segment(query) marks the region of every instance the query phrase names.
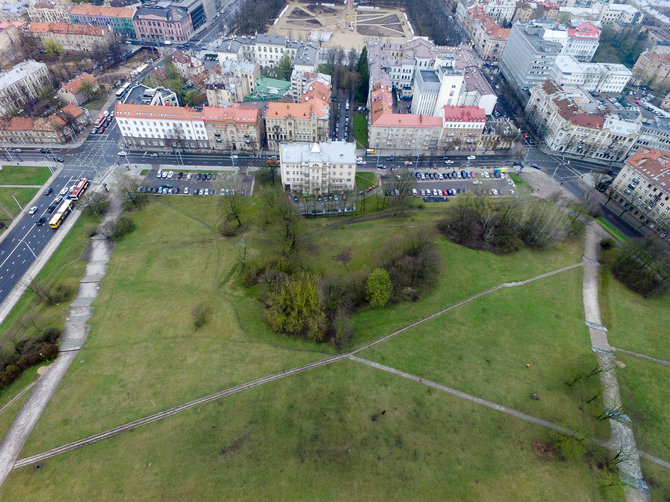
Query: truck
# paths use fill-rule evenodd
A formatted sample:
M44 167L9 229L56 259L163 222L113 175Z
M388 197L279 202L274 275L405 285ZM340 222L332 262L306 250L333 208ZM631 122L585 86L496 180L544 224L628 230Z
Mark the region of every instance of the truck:
M373 149L366 149L366 154L369 155L375 155L375 150Z

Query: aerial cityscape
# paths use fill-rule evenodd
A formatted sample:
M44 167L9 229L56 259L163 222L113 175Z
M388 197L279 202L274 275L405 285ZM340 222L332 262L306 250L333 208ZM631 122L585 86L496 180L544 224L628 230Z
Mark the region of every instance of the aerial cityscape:
M335 2L296 0L0 0L0 476L0 500L516 500L670 501L670 47L670 0L342 0Z

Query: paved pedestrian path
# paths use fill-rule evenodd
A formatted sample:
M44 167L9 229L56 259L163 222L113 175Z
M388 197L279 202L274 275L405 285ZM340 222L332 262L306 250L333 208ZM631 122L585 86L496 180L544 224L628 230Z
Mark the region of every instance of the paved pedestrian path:
M654 357L639 353L616 347L612 347L612 351L618 352L635 357L640 358L656 363L668 366L670 366L670 361Z
M640 465L639 454L635 441L630 419L623 411L614 361L613 349L608 343L606 327L602 325L598 298L600 241L604 238L608 238L609 234L596 223L592 221L586 224L586 234L583 264L583 300L586 324L589 330L592 348L601 369L600 376L604 409L609 419L612 432L612 448L619 458L618 466L621 472L621 479L625 484L626 502L643 502L650 501L649 489L644 480Z

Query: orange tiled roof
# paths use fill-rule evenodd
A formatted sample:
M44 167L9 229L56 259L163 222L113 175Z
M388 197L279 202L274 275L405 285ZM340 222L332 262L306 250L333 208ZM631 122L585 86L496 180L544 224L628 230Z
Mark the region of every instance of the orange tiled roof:
M32 130L33 128L33 118L27 117L13 117L10 122L9 129L13 131Z
M83 109L80 107L76 105L71 103L66 105L59 110L73 118L76 118L85 113Z
M254 123L258 122L260 117L260 110L257 108L249 108L241 106L239 103L233 103L223 107L213 107L207 106L203 107L203 113L205 122L210 121L216 121Z
M96 79L91 75L85 72L62 85L64 89L75 95L79 93L81 89L81 85L83 81L87 81L92 83L96 83Z
M479 122L486 123L486 114L485 109L474 106L444 106L444 116L446 122Z
M89 4L79 4L74 6L70 9L70 13L74 15L83 15L103 17L111 17L132 19L136 9L117 7L97 6Z
M266 118L285 118L290 117L302 119L310 118L314 113L317 118L322 118L327 116L327 112L323 110L328 108L329 106L317 99L306 103L281 103L273 102L269 103L266 113Z
M662 190L667 191L670 189L670 151L655 149L645 149L640 150L626 160L626 163L642 173L647 178L659 186Z
M373 124L373 126L390 127L409 127L413 128L434 127L442 127L442 119L439 117L427 116L429 115L411 114L384 113Z

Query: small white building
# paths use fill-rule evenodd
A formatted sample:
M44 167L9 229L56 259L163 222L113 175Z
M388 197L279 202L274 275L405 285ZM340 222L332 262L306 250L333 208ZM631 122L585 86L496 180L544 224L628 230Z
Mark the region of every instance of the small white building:
M324 143L301 143L281 144L279 149L280 155L280 166L282 186L289 191L313 195L355 190L356 163L355 144L337 141Z
M604 93L620 93L628 83L632 76L632 72L623 65L619 64L603 63L582 63L576 60L573 56L567 55L557 55L551 73L552 80L561 85L577 85L582 87L589 92Z

